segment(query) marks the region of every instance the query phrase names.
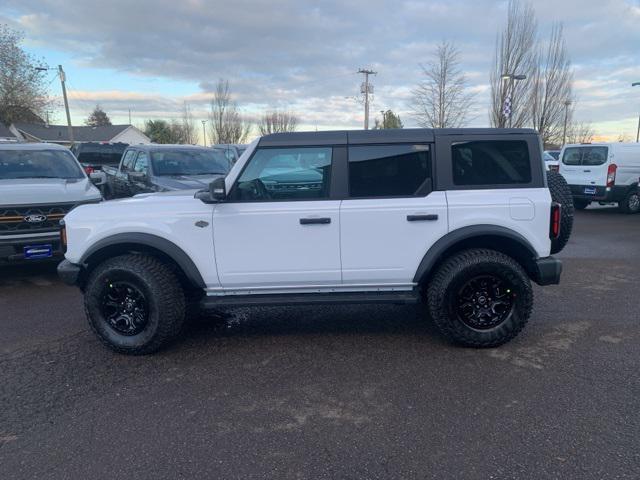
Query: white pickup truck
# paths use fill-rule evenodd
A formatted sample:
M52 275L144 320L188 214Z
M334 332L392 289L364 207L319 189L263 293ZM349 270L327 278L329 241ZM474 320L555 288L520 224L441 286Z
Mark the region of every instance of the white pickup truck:
M573 209L566 183L554 172L545 173L539 137L532 130L460 129L444 130L406 129L398 130L292 133L268 135L253 142L225 178L214 179L208 189L145 195L78 208L65 217L66 258L57 269L62 279L83 289L89 323L101 341L121 353L142 354L155 351L177 336L193 306L218 309L230 306L336 303L424 303L424 310L446 337L463 346L494 347L514 338L530 318L533 300L531 280L543 285L559 283L562 263L551 255L565 246L571 229Z
M0 144L0 262L23 260L36 260L61 255L59 235L60 229L60 220L72 209L80 204L101 202L102 198L100 193L93 185L69 149L58 145L37 143L27 144Z

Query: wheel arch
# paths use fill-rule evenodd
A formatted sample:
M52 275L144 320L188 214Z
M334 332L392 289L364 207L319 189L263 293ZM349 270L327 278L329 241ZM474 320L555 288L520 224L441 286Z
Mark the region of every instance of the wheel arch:
M433 273L444 260L457 252L471 248L486 248L502 252L517 261L525 270L530 278L534 279L538 276L535 260L538 256L536 250L526 238L517 232L504 227L493 225L474 225L452 231L435 242L423 257L414 276L413 281L421 285L427 282Z
M192 260L182 249L172 242L164 238L152 234L142 233L122 233L103 238L90 247L83 255L79 263L84 266L80 282L82 287L92 269L105 259L128 253L140 253L153 255L167 262L172 265L182 284L187 287L198 288L206 288L205 283L198 269Z

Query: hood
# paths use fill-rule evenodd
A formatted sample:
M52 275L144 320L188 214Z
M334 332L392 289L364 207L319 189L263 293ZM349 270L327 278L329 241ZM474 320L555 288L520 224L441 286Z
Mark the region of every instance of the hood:
M93 200L101 198L101 194L86 177L79 179L0 179L0 204L7 205L67 203Z
M197 175L193 176L183 175L178 176L161 176L155 177L154 182L156 185L169 190L198 189L208 188L209 183L217 178L224 177L224 175Z

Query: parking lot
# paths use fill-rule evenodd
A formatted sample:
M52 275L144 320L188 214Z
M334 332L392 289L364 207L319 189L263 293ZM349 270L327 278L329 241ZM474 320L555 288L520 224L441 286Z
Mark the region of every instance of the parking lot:
M638 309L640 216L625 216L608 207L577 212L574 234L568 247L559 255L564 261L563 283L558 287L536 288L536 303L530 324L517 339L500 348L483 351L448 346L416 313L416 307L374 306L235 310L225 323L205 318L185 332L185 338L157 355L129 358L106 350L87 329L79 291L57 281L54 264L13 266L0 268L0 462L3 478L370 478L588 478L640 478L640 385L638 377L640 331Z

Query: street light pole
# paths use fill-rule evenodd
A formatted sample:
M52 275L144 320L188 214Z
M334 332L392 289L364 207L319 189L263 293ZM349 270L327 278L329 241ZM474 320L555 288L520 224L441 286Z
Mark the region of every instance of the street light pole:
M205 125L207 122L207 120L201 120L203 128L203 144L206 148L206 132Z
M510 73L506 73L501 76L501 80L509 80L508 86L508 90L507 90L510 103L510 109L508 119L508 127L510 128L512 127L513 109L513 98L515 83L516 80L524 80L527 78L526 75L522 75ZM503 105L503 113L504 111L504 103ZM506 104L506 97L505 102Z
M570 104L571 106L571 102L570 100L566 100L564 101L565 111L564 121L563 134L563 147L566 143L567 126L568 118L568 108Z
M638 125L636 139L636 143L640 143L640 115L639 113L638 121ZM636 86L640 86L640 82L634 82L633 84L632 82L632 87Z

